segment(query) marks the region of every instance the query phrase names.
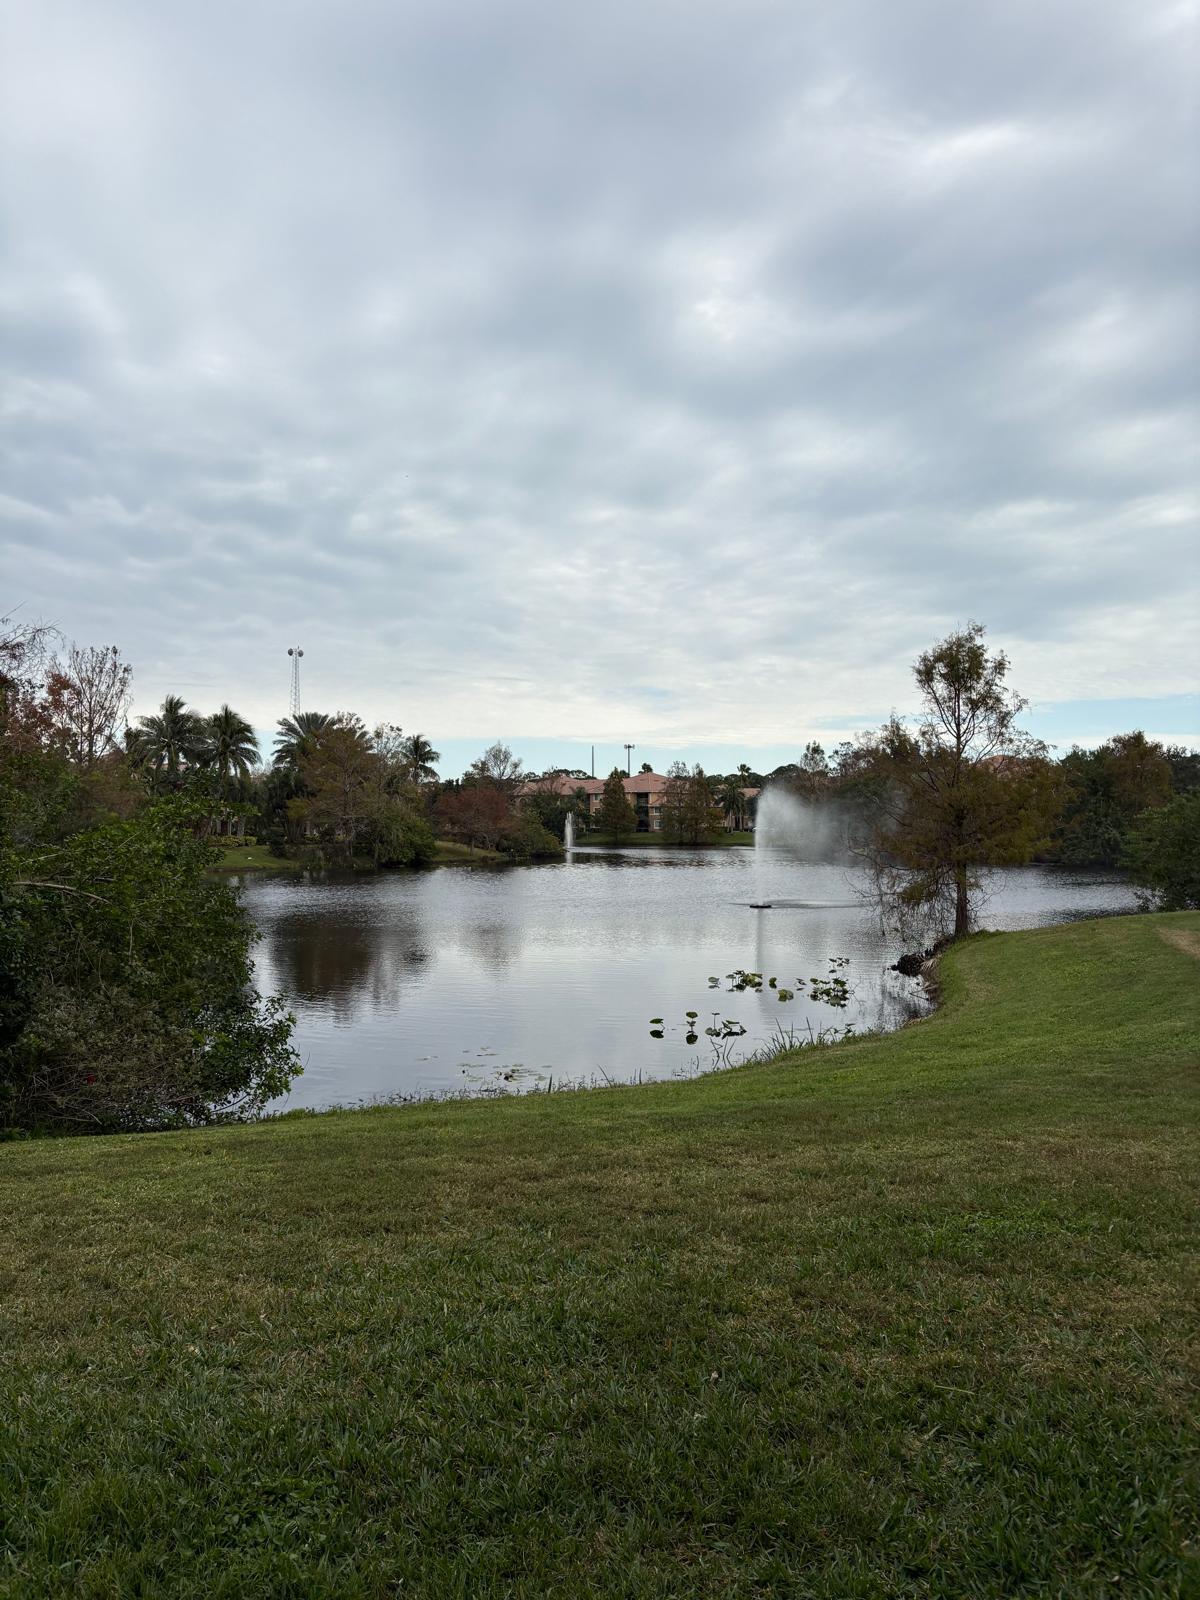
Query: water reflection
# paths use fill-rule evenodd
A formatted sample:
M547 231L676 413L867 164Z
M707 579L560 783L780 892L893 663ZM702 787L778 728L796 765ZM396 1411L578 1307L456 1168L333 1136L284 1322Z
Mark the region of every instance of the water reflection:
M257 953L260 987L286 993L298 1017L296 1041L307 1066L287 1104L324 1105L399 1094L461 1091L467 1063L471 1083L498 1076L509 1087L527 1086L541 1074L578 1080L665 1077L694 1070L708 1041L687 1045L685 1011L734 1017L748 1030L741 1043L748 1051L768 1042L780 1025L802 1035L853 1022L858 1029L898 1026L923 1005L921 988L886 970L898 952L879 930L853 869L810 863L782 852L688 851L641 847L623 852L577 851L567 862L495 872L459 869L369 877L246 878L244 897L263 934ZM985 920L995 927L1021 927L1134 908L1133 893L1116 878L1021 869L996 876ZM831 956L847 956L855 998L845 1013L816 1002L795 981L825 974ZM781 1003L776 992L727 994L724 975L741 966L798 988L794 1002ZM649 1018L666 1017L662 1041L648 1038Z

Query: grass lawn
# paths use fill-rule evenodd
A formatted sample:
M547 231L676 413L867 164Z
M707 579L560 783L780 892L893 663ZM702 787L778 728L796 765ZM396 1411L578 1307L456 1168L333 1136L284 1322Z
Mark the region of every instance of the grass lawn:
M448 865L459 864L464 865L511 864L511 858L499 852L481 847L473 847L446 840L437 840L434 865Z
M904 1032L683 1084L287 1119L248 1129L0 1145L0 1595L15 1597L618 1597L1179 1596L1200 1592L1189 1377L1195 1378L1200 914L1104 920L973 940L945 960L943 1010Z
M287 871L304 870L304 863L298 860L273 856L266 846L257 844L237 846L212 844L213 869L221 871L264 870Z

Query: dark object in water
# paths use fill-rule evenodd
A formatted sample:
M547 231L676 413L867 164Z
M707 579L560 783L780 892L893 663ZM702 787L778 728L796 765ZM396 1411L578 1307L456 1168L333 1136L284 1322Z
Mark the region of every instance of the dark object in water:
M769 902L763 903L757 903L752 902L748 905L752 909L771 909L773 904Z
M932 949L908 953L902 955L891 969L905 976L914 977L919 977L927 960L931 959L934 953Z

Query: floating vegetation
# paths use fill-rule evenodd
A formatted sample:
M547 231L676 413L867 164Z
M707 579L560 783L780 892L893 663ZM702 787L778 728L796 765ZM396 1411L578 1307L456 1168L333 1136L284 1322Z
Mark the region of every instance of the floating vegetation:
M783 1005L794 1001L798 992L807 989L808 999L838 1009L846 1009L854 991L845 970L850 964L849 956L830 957L826 975L793 979L793 986L781 984L777 976L740 968L725 975L729 994L762 994L765 988L774 991L778 1002ZM765 1052L755 1051L747 1060L765 1059L784 1050L835 1042L854 1033L853 1024L840 1029L814 1030L810 1022L802 1035L777 1023L771 1045ZM715 1010L702 1034L711 1041L714 1066L733 1065L732 1042L748 1033L745 1024L738 1018L725 1017ZM686 1010L679 1026L688 1045L698 1044L697 1010ZM664 1039L668 1030L664 1017L650 1018L651 1038ZM721 979L709 975L709 989L719 987Z

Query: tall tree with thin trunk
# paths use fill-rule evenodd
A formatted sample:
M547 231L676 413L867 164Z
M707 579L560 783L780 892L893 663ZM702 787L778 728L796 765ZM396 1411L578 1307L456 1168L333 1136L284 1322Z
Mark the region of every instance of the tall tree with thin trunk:
M416 733L406 737L403 742L402 753L407 769L407 775L410 782L421 783L436 781L438 774L435 766L441 759L441 755L424 735Z
M1017 719L1028 703L1006 686L1009 663L1003 652L988 653L982 625L972 623L918 657L914 670L923 712L913 731L894 718L870 744L877 779L878 809L870 853L884 913L901 924L911 917L961 938L972 929L975 897L984 869L1024 862L1045 842L1059 804L1059 782L1043 744L1018 728Z
M165 776L169 782L177 779L183 767L202 762L205 750L206 739L204 718L188 707L180 696L167 695L157 713L139 718L139 723L129 742L131 756L158 777Z
M226 703L207 720L205 727L206 748L205 753L206 763L217 772L224 791L231 777L245 778L258 763L260 754L252 726Z
M281 719L277 724L278 731L273 748L273 765L277 768L297 769L303 756L314 749L318 736L333 723L334 718L326 713L307 711Z

